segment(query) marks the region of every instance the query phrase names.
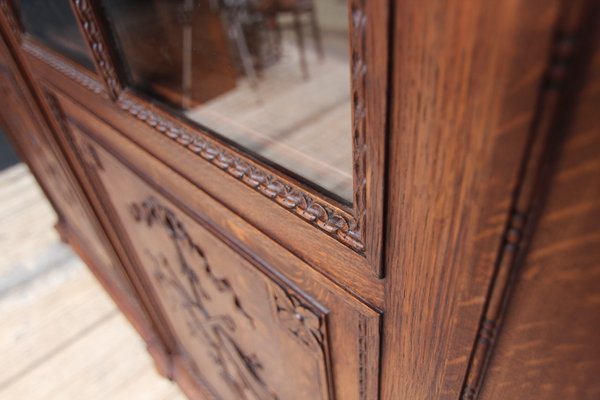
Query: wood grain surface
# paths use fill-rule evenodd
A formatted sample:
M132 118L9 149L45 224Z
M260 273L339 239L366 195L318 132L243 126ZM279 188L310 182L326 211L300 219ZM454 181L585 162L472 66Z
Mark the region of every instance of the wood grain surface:
M600 384L597 378L600 367L600 347L599 343L600 321L599 281L600 277L600 132L600 30L597 25L600 9L597 4L593 7L581 8L575 18L581 20L572 37L572 55L560 93L557 110L549 128L549 136L544 163L533 202L536 209L528 229L532 236L527 240L525 253L521 254L511 280L510 294L506 300L506 313L481 391L481 398L597 399L600 395Z
M0 109L1 119L59 214L58 232L81 256L143 338L160 374L176 380L190 398L210 397L210 386L223 397L262 398L414 399L597 398L599 394L598 318L600 190L599 154L600 64L597 0L512 0L489 2L454 0L348 0L351 112L327 112L319 102L294 112L300 93L279 87L285 96L264 97L283 110L271 123L259 106L259 118L235 115L256 129L290 126L290 139L302 134L295 121L323 112L330 120L318 129L352 125L352 159L352 208L167 109L130 87L120 72L123 66L108 32L112 27L92 1L71 1L99 71L89 72L22 33L12 2L0 0L0 28L7 45L0 48L0 91L18 107ZM160 252L164 265L180 266L174 275L195 284L200 278L217 284L214 292L188 304L173 303L173 294L161 286L153 263ZM188 320L181 316L192 309L206 317L224 311L229 338L217 346L197 344ZM296 339L308 331L316 352L297 347L277 321L280 310L294 309ZM322 72L307 87L326 90L330 82L338 92L344 81L329 82L330 64L324 62ZM333 142L314 137L311 145L334 161ZM284 359L294 360L301 384L285 383L291 367L279 367ZM182 244L195 251L190 264L176 250ZM236 93L236 103L253 95L248 91ZM138 204L137 219L131 217L131 204ZM235 354L226 360L214 354ZM309 331L297 329L311 323Z
M381 398L431 399L459 397L503 234L534 114L537 96L549 58L553 31L559 12L559 1L512 1L499 3L464 1L404 1L394 5L393 99L391 119L386 260L388 275L386 285Z

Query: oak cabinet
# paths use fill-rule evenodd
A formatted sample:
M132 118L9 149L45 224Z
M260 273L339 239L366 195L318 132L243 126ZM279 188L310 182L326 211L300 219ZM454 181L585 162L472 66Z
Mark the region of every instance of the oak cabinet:
M150 166L149 156L134 148L126 150L125 143L98 143L116 137L115 131L90 117L84 122L71 121L69 130L76 148L86 164L94 186L103 193L122 233L121 238L128 242L139 267L137 272L151 298L156 299L161 319L172 333L173 342L171 351L188 365L191 371L213 391L223 398L332 398L334 392L348 399L377 395L379 331L380 313L322 278L316 278L307 265L215 202L161 165ZM156 183L168 181L181 190L175 199L165 186ZM98 140L83 132L91 125L101 132ZM344 363L332 365L331 358L344 359ZM356 376L351 385L344 376Z
M23 82L22 77L10 58L6 58L9 54L8 49L0 42L1 55L0 66L0 91L2 98L11 107L3 107L0 111L0 120L4 129L9 133L15 147L29 166L57 213L59 219L56 226L65 241L76 240L70 244L78 248L87 262L103 266L104 279L126 290L127 281L119 267L114 255L110 250L108 241L76 180L52 138L43 116L37 107L34 99Z
M0 62L1 120L57 210L64 239L75 247L143 337L160 373L178 383L190 398L277 399L597 398L600 388L595 378L600 370L598 285L600 230L599 107L599 6L595 0L482 2L289 0L0 1Z

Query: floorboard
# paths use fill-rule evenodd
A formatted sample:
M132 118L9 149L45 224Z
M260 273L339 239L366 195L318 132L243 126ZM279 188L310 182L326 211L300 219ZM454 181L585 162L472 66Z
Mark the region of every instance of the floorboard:
M26 167L20 164L0 172L0 303L0 399L31 400L44 399L177 400L185 398L176 386L158 375L142 341L81 261L67 246L61 243L53 228L56 216Z

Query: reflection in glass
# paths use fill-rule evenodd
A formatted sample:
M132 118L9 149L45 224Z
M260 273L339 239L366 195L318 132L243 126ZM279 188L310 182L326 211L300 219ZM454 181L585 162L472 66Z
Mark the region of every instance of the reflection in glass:
M285 168L349 202L352 196L352 162L348 24L348 14L344 0L102 0L106 14L129 74L130 84L153 98L173 106L188 118L266 159Z
M22 24L26 32L43 44L56 51L64 55L83 66L94 71L94 64L68 0L17 0L15 3L19 12Z

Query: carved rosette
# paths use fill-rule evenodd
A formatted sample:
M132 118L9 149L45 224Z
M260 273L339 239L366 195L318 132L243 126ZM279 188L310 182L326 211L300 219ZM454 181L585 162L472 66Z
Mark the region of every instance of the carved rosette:
M152 266L152 274L156 283L167 295L163 299L169 299L170 310L184 319L190 334L209 348L209 356L232 392L240 399L277 399L275 392L263 378L263 357L240 345L237 339L241 335L264 334L255 330L266 321L273 321L289 339L300 348L305 348L307 355L317 364L304 372L317 375L322 398L331 398L331 385L327 367L329 362L326 329L326 312L300 295L270 279L266 280L272 313L271 318L255 320L259 314L251 314L252 308L247 308L241 293L236 290L235 282L226 275L218 276L203 251L188 232L184 224L170 208L166 207L156 198L151 196L142 201L129 203L128 212L134 221L150 229L164 231L173 245L173 252L147 248L143 250Z
M312 350L323 351L323 347L325 336L323 330L324 321L322 317L306 305L304 301L294 294L287 292L279 286L273 289L273 298L277 317L280 323L293 335Z

